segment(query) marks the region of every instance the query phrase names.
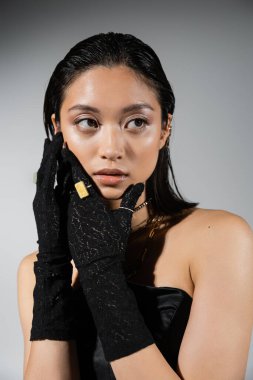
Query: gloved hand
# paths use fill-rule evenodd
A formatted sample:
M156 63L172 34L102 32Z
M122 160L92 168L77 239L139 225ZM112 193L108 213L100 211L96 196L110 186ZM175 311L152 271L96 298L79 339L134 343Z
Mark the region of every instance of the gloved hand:
M43 156L40 167L37 173L36 193L33 202L33 207L37 228L38 236L39 252L37 255L37 260L34 264L34 270L36 281L33 294L34 300L32 325L30 341L47 339L54 340L69 340L74 338L74 332L72 302L72 290L71 286L72 272L71 256L69 250L67 236L67 226L66 205L64 210L64 206L68 198L68 193L66 189L66 185L69 174L66 169L66 164L61 162L60 153L62 148L63 140L62 133L60 132L54 136L52 141L48 138L45 139ZM58 185L54 188L56 172ZM58 161L59 169L57 173L57 162Z
M126 249L131 227L132 211L145 186L140 183L130 187L124 195L120 207L116 210L109 210L93 182L72 152L67 148L62 150L65 160L71 164L73 180L75 184L83 180L89 195L81 199L75 189L70 197L68 216L68 233L69 245L72 256L79 273L80 282L95 323L103 348L106 360L111 361L135 352L153 343L154 339L146 326L137 304L135 296L127 284L123 270L122 263Z

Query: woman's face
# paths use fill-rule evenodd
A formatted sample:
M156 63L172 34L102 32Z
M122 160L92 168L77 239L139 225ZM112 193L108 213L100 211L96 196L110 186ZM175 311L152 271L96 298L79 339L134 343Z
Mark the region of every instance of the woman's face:
M125 66L117 66L110 68L98 66L79 75L66 91L60 111L60 126L56 125L54 113L51 118L56 132L60 129L69 148L75 155L99 188L102 195L110 201L120 199L129 185L140 182L145 183L152 173L156 165L159 151L164 145L169 134L170 114L168 124L162 131L161 124L161 109L154 92L142 81L136 77L133 71ZM137 204L146 199L144 191Z

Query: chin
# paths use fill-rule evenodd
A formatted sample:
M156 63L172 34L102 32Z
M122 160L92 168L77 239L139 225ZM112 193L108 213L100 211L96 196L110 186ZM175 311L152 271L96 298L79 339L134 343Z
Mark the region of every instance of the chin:
M109 188L105 188L101 189L100 187L100 192L103 198L104 198L108 200L117 200L121 199L123 195L125 190L120 189L116 188L112 188L107 187Z

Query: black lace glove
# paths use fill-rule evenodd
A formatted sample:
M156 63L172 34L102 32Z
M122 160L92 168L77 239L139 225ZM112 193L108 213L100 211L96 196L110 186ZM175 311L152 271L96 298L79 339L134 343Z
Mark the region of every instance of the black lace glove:
M38 236L39 252L37 256L38 261L34 262L34 270L36 281L33 294L34 301L32 327L30 341L47 339L54 340L69 340L74 338L74 329L72 311L72 290L71 286L72 272L71 256L69 250L67 238L66 207L67 198L66 183L69 175L65 168L66 164L62 163L60 154L63 142L62 134L59 132L54 136L52 141L45 139L43 156L41 164L37 174L37 186L35 197L33 201L33 207L37 228ZM56 172L58 185L54 188ZM57 173L57 161L59 166Z
M126 356L154 343L154 339L146 326L137 304L135 296L127 284L121 263L125 253L131 226L132 212L137 201L145 186L140 183L128 189L123 198L119 209L111 210L107 207L96 189L95 185L72 152L67 148L62 150L65 158L71 165L74 184L83 181L89 193L87 197L81 198L75 189L70 197L68 220L68 231L69 245L72 256L79 273L80 282L92 313L103 348L106 360L111 361Z

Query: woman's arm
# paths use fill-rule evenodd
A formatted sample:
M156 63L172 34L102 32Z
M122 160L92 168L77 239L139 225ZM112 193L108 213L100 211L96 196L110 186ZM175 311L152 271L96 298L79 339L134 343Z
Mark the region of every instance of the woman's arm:
M37 252L24 257L19 266L17 276L18 274L18 300L19 312L24 341L24 367L23 371L25 380L55 379L56 380L80 380L75 341L59 341L47 340L30 342L30 334L32 322L33 310L33 291L35 284L35 276L33 270L33 266ZM76 271L74 271L72 282L72 284L76 275Z
M191 267L191 273L195 286L194 297L190 316L179 354L179 367L184 379L189 380L209 379L222 380L226 379L233 380L244 380L253 323L253 235L252 230L246 221L238 215L219 210L203 221L202 226L198 232L198 254Z
M164 379L205 380L244 380L253 323L253 233L247 222L237 215L224 211L212 212L212 219L203 220L202 227L192 239L198 242L198 255L194 257L191 273L195 284L194 296L190 316L179 353L178 368L179 377L164 363L155 345L150 346L136 353L114 361L111 364L117 380L131 379L132 380L144 378L150 380L155 378Z

